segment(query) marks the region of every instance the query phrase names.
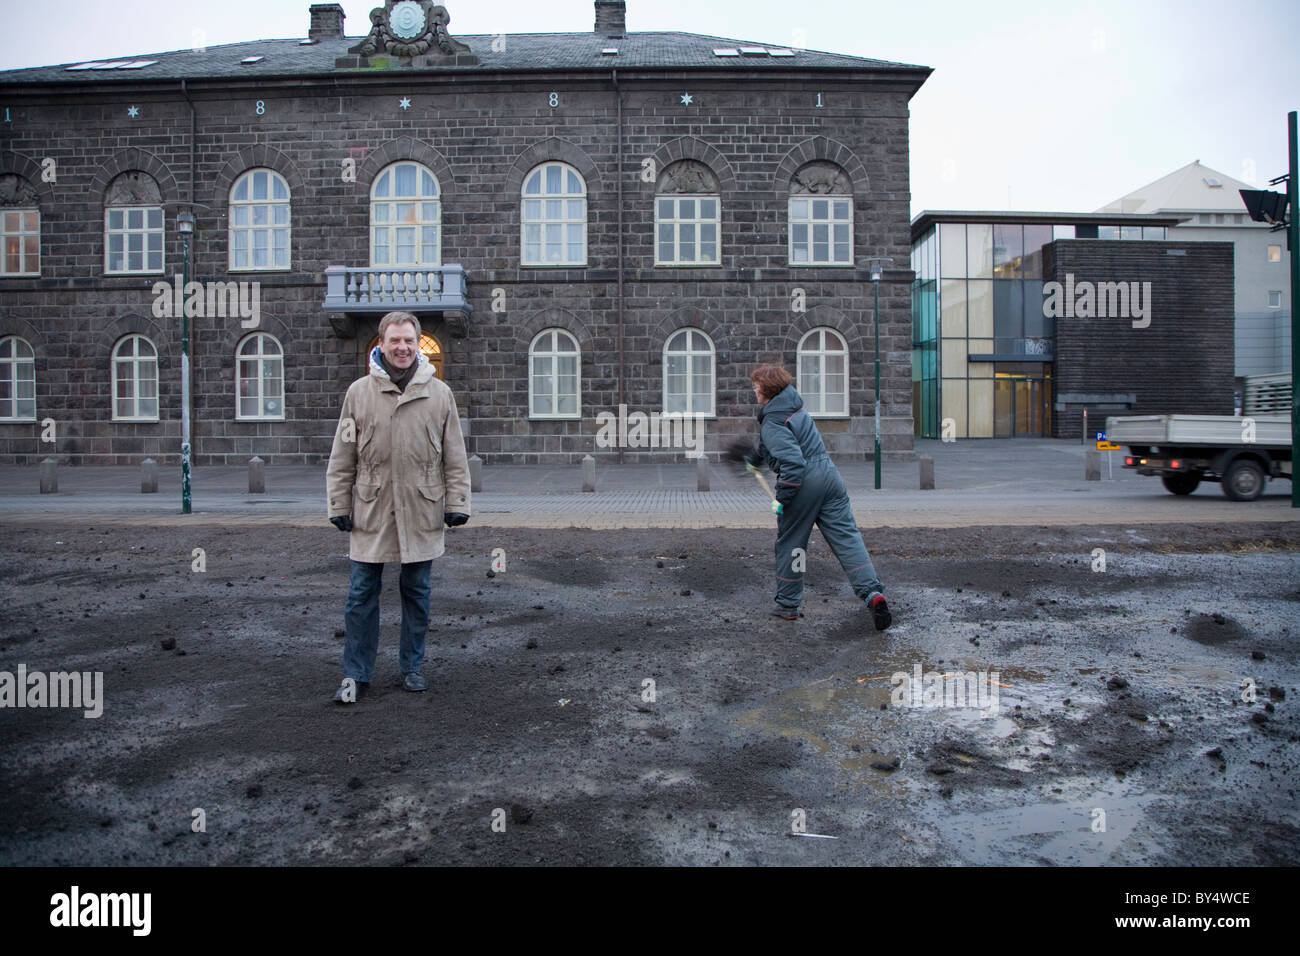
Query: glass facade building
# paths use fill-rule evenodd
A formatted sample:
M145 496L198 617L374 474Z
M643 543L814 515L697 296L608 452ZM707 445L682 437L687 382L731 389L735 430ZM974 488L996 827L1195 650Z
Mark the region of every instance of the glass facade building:
M1047 436L1051 434L1054 321L1043 314L1043 248L1056 239L1165 239L1165 220L1153 224L1152 217L1111 217L1108 223L1089 221L1099 216L1041 215L923 213L913 223L913 396L915 435L930 438L1007 437ZM1125 218L1137 221L1132 224L1114 221Z

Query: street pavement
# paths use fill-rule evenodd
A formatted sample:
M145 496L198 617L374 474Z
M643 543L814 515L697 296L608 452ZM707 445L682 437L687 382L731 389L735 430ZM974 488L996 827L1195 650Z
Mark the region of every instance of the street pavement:
M875 490L871 461L837 459L861 527L956 527L986 525L1073 525L1163 522L1213 523L1298 520L1300 511L1292 510L1290 481L1272 481L1259 501L1244 503L1227 501L1217 484L1205 483L1190 497L1167 494L1158 479L1122 470L1122 453L1102 453L1102 481L1085 481L1084 446L1076 442L1042 439L916 441L916 454L934 459L936 489L920 491L918 460L882 462L882 490ZM664 464L620 464L598 461L596 492L582 492L582 466L483 465L483 490L472 495L473 523L480 526L550 528L762 528L775 524L765 492L740 466L713 461L709 469L710 491L697 491L697 463L684 459ZM312 466L266 466L266 494L248 494L248 470L240 467L195 467L192 478L192 515L182 515L179 466L160 467L157 494L140 494L140 471L137 467L59 466L57 493L39 494L39 466L0 466L0 523L79 518L106 523L165 525L200 524L308 526L325 522L325 465Z

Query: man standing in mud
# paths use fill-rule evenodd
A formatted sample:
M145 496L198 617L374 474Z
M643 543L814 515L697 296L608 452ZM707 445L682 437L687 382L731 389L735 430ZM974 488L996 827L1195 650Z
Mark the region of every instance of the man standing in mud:
M379 643L379 600L384 562L399 561L402 616L399 658L402 688L415 692L428 689L422 669L429 618L431 563L444 552L444 526L456 527L470 520L470 491L467 458L454 395L418 348L421 332L417 317L407 312L390 312L379 323L380 342L369 355L369 374L351 384L346 393L327 471L328 517L341 531L350 532L350 587L345 614L344 680L332 699L341 704L353 704L371 682Z

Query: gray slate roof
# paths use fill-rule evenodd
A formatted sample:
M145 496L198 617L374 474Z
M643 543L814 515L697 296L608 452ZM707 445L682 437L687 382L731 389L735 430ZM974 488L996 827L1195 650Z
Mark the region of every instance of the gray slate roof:
M492 51L493 36L456 36L481 62L471 65L449 64L417 71L392 63L392 71L474 74L479 73L629 69L794 70L857 70L930 73L927 67L814 51L794 51L794 56L746 55L718 57L714 48L764 47L768 49L790 49L782 46L678 32L629 33L616 39L588 31L584 33L508 34L502 52ZM154 64L137 69L67 70L73 63L0 72L0 85L72 82L81 83L146 82L150 80L192 80L258 76L265 77L339 75L376 72L373 68L362 70L336 70L334 62L364 37L326 39L307 46L298 39L261 40L210 47L198 53L190 50L112 57L116 60L157 60ZM239 61L250 56L264 57L258 63L244 65ZM617 55L602 55L605 48L618 48Z

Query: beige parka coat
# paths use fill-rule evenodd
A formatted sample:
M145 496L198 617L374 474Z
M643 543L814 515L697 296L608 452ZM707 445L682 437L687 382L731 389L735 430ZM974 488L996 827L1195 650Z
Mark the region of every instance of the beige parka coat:
M369 374L353 383L346 392L327 470L328 517L351 515L350 559L362 562L422 562L444 554L444 513L470 514L470 487L467 457L452 389L436 377L432 364L420 353L417 368L404 391L400 391L378 361L379 346L371 352Z

